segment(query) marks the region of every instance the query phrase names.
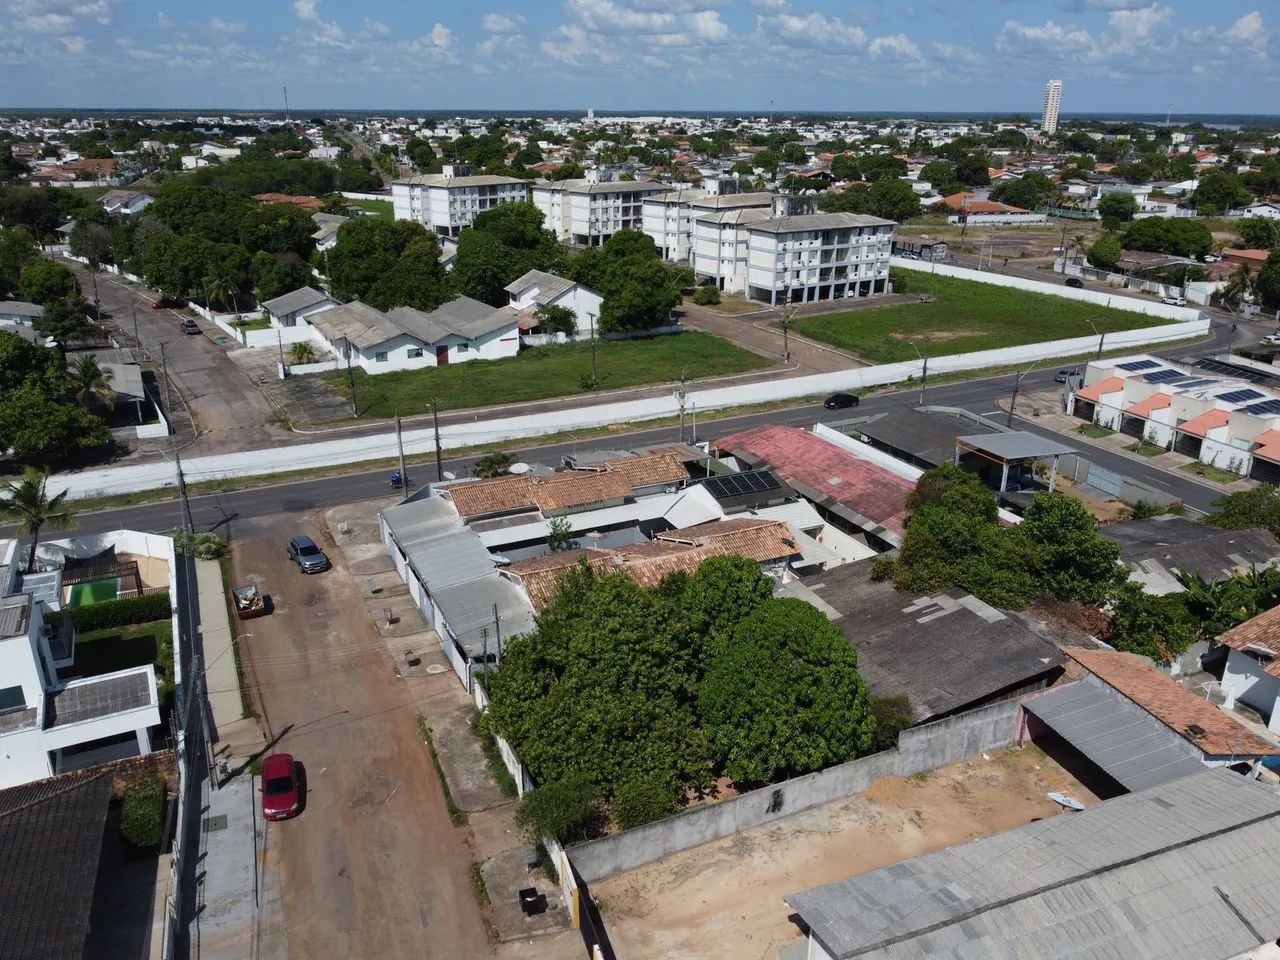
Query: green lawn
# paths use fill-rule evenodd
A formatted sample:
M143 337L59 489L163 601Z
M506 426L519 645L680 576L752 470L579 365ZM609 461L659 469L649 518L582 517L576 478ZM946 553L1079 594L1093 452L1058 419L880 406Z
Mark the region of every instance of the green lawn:
M1111 436L1114 431L1095 424L1085 424L1078 428L1077 432L1085 436L1095 439L1099 439Z
M515 403L585 393L591 370L591 345L585 342L527 349L514 358L453 364L443 367L370 376L357 369L354 373L360 418L381 418L422 413L429 410L431 397L438 397L440 409L458 409ZM599 389L605 390L680 380L682 371L690 379L762 369L773 362L715 336L698 331L643 340L596 342ZM333 388L350 398L346 370L321 374Z
M235 321L232 325L238 330L247 331L269 329L271 325L270 321L264 317L254 317Z
M349 199L347 203L365 210L368 214L390 220L394 217L393 202L389 199L385 200L357 199Z
M1180 470L1220 484L1229 484L1245 479L1239 474L1201 462L1197 461L1179 466Z
M1151 458L1162 454L1168 452L1166 448L1143 441L1125 447L1127 451L1135 453L1141 456Z
M74 666L66 671L69 676L96 676L150 663L156 666L157 682L162 702L172 694L173 657L171 620L166 619L150 623L77 632L75 639Z
M924 355L937 356L1091 335L1090 320L1102 333L1159 325L1169 321L1128 311L1097 306L1080 301L920 272L894 269L906 278L908 294L933 294L934 302L865 307L853 311L795 319L792 328L802 334L853 352L868 361L882 363L915 359L914 341Z

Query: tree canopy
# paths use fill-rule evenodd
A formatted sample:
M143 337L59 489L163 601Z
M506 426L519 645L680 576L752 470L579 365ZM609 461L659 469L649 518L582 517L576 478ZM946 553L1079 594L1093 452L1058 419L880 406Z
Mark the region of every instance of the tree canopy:
M752 784L808 772L851 759L870 749L874 728L853 650L822 614L800 600L772 598L772 583L753 561L728 556L709 559L693 575L675 575L655 589L643 589L621 573L595 574L584 566L563 575L553 601L542 611L532 634L510 640L499 669L486 678L491 700L487 721L513 746L542 790L580 813L570 824L531 810L535 827L572 835L603 806L620 825L631 826L672 813L685 792L724 774Z
M437 240L422 224L408 220L392 221L370 217L356 217L340 226L336 245L327 253L329 276L335 296L344 301L360 299L379 309L403 305L430 311L450 298L451 290L447 274L438 259L439 252Z
M670 313L680 301L682 288L692 285L692 278L688 271L671 267L663 262L651 238L638 231L623 230L614 234L600 247L586 249L567 263L566 272L572 279L601 293L603 299L598 327L599 332L639 331L669 324Z
M64 372L61 353L28 342L15 334L0 331L0 448L12 450L17 459L25 463L46 466L72 459L78 452L104 446L111 438L103 419L86 412L72 397L72 387Z
M1172 255L1201 257L1213 250L1213 236L1207 225L1201 221L1187 218L1173 218L1153 217L1131 223L1125 230L1121 238L1124 249L1167 253Z

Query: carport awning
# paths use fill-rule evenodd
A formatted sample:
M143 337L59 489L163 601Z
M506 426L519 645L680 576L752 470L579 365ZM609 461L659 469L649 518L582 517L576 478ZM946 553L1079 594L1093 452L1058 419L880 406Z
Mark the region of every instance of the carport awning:
M1122 696L1096 683L1080 681L1023 700L1022 707L1044 723L1128 790L1135 792L1200 771L1204 766L1189 754L1187 744L1179 735L1143 709Z

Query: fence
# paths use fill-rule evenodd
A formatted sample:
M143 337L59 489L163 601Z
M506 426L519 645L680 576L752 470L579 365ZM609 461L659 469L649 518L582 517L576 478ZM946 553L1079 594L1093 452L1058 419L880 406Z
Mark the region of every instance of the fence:
M672 854L821 805L858 794L885 776L908 776L964 760L979 753L1012 745L1016 738L1019 703L1016 699L993 704L903 732L896 748L760 789L720 803L692 808L668 818L610 836L571 847L567 851L582 880L590 884Z
M391 193L377 193L346 191L342 191L341 196L348 199L383 200L390 201L393 199Z

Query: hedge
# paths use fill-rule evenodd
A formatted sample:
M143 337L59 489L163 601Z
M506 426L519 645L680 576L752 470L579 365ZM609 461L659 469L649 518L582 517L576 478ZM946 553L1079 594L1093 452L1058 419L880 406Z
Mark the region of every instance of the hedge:
M156 777L129 784L125 790L121 812L120 832L128 842L140 847L158 847L163 839L167 798L167 786L164 778Z
M107 628L120 627L166 619L171 616L172 610L168 591L71 608L73 624L77 631L89 631ZM60 622L65 611L51 611L45 615L45 621L52 623Z

